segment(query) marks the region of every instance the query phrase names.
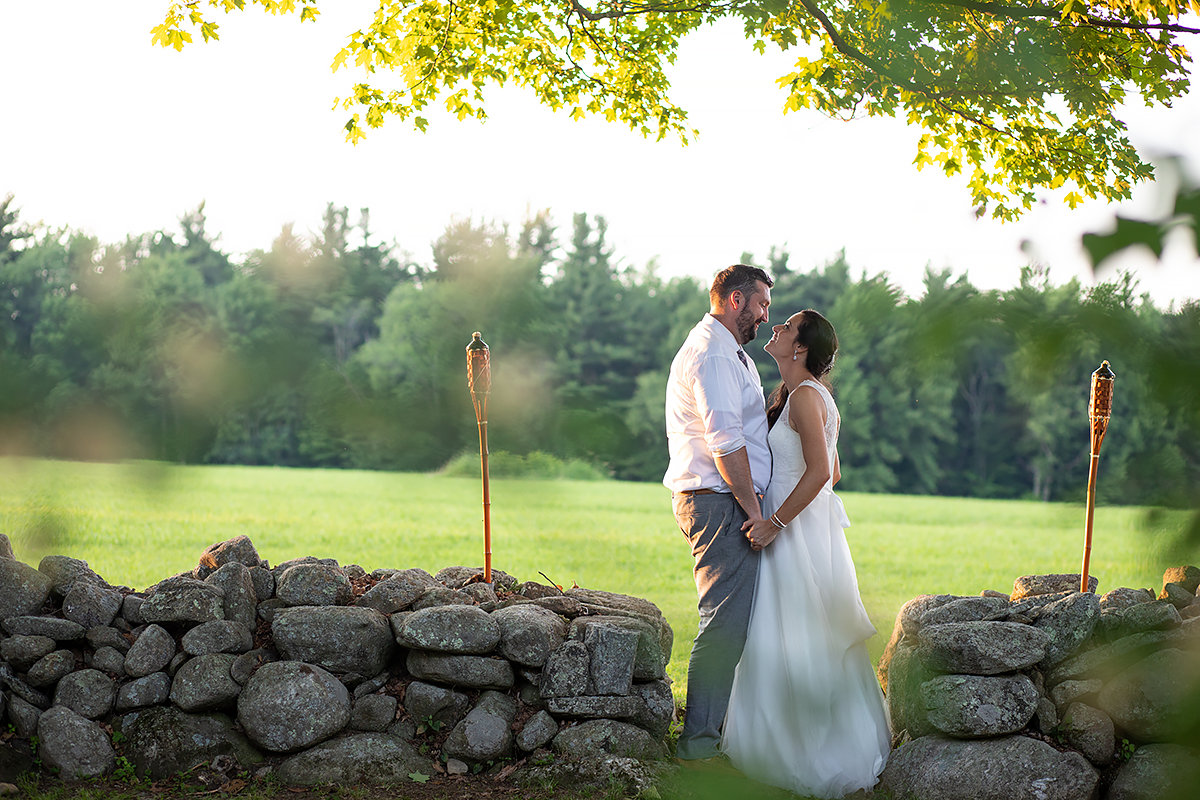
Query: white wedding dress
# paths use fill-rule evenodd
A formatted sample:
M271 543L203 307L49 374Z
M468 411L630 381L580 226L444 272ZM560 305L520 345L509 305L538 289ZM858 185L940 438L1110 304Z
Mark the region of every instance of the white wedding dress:
M874 787L889 755L891 740L889 717L864 642L876 633L860 600L855 570L843 529L850 524L840 500L827 482L815 499L762 551L747 641L737 668L721 745L735 766L750 778L808 797L835 798ZM787 405L769 435L773 461L772 477L764 499L765 516L778 509L806 471L799 435L789 426ZM835 455L839 420L837 408L827 389L815 381L804 381L823 395L828 415L824 433L831 463Z

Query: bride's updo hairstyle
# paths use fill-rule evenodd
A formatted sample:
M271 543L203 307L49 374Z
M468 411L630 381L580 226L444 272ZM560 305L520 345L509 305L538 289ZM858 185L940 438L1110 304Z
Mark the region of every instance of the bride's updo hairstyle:
M795 345L807 347L805 366L812 375L820 381L832 368L838 347L838 342L835 330L830 322L815 310L807 309L802 312L796 332ZM769 427L773 427L781 414L789 393L785 383L781 382L768 399L767 415Z

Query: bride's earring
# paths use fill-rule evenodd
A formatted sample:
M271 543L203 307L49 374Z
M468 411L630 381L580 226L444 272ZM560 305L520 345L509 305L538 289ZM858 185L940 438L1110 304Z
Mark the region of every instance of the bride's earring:
M793 362L797 360L798 353L794 352L792 358Z

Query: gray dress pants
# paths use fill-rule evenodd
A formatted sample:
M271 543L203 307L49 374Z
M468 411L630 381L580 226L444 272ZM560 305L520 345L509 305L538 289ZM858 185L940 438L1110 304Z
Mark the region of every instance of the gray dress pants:
M752 549L740 527L748 518L731 494L674 495L674 513L682 531L690 543L695 561L694 572L699 598L699 629L690 654L685 722L677 747L677 757L685 759L707 758L717 754L735 670L746 640L760 554Z

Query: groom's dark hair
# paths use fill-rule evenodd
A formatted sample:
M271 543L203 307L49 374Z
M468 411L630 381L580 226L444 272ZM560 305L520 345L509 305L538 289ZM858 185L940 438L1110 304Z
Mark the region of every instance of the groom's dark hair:
M715 307L724 306L734 291L740 291L747 297L754 293L758 282L764 283L768 288L773 287L773 281L763 269L745 264L735 264L724 269L715 276L710 291L710 302Z

